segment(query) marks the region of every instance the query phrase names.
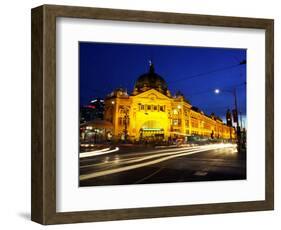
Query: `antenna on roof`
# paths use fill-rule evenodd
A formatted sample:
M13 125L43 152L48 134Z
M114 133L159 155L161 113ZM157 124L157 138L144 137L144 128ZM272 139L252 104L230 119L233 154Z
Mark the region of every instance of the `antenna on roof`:
M149 61L149 69L150 73L154 73L154 66L151 58Z

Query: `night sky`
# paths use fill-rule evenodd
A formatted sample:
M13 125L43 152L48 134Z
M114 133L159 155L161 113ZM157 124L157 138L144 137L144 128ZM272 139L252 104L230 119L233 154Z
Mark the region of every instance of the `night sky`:
M117 87L127 88L129 94L132 92L135 82L140 75L148 71L149 67L149 60L152 60L155 68L155 72L162 76L166 81L169 89L173 95L179 90L184 94L186 99L190 101L192 105L198 107L207 114L214 113L224 119L226 110L234 108L234 99L232 94L227 92L237 88L238 108L241 112L245 121L246 111L246 63L240 63L246 60L246 49L217 48L195 47L171 46L149 45L126 44L79 42L79 49L80 104L85 105L92 99L98 97L103 98ZM221 94L215 94L213 90L217 88L221 90Z

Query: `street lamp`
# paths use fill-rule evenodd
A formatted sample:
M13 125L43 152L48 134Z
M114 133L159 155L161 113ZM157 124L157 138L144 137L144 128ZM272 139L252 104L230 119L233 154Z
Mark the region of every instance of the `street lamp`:
M233 118L235 119L237 124L236 131L237 136L238 144L240 144L240 130L239 121L238 112L237 99L236 88L232 89L234 90L225 90L215 89L214 92L216 94L218 94L222 92L229 93L233 95L234 99L235 110L235 114L232 116L236 116Z
M237 127L238 129L239 125L238 112L237 99L236 88L235 88L232 90L223 90L223 91L217 88L217 89L214 90L215 95L216 94L220 94L221 92L228 93L232 94L234 98L235 111L237 115L238 116L234 119L236 119Z
M219 89L215 89L214 92L215 94L219 94L220 92L220 90Z

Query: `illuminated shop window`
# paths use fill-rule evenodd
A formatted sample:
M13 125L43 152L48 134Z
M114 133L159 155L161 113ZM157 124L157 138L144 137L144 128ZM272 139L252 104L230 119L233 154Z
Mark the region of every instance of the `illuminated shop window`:
M175 126L180 125L180 119L173 119L173 125Z

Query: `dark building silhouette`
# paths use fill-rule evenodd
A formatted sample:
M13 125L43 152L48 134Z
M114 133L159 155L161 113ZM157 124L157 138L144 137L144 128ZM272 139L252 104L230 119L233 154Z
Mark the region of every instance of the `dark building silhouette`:
M80 123L83 123L95 120L102 120L104 115L104 100L102 99L101 99L98 98L94 99L87 105L82 106L80 109Z

